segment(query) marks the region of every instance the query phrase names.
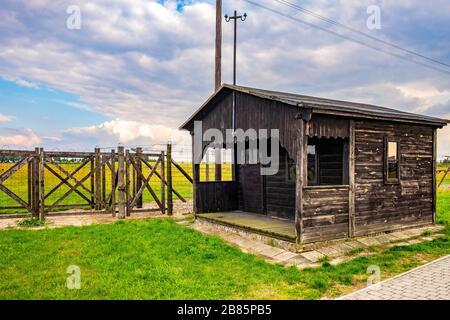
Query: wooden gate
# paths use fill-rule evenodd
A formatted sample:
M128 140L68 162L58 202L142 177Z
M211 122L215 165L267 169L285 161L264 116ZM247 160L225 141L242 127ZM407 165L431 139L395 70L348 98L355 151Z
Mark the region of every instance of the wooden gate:
M141 148L127 150L123 147L118 147L117 151L103 152L97 147L94 152L75 152L45 151L41 148L37 148L33 151L0 150L0 217L10 217L4 210L16 210L15 217L26 213L43 219L46 214L53 215L58 214L108 213L121 218L130 215L134 212L153 211L171 215L173 211L173 194L183 202L187 202L185 198L172 187L172 166L180 171L188 181L192 182L191 178L181 166L171 158L171 145L167 145L167 151L144 153ZM28 190L25 192L22 187L26 182Z
M167 183L165 177L165 157L164 152L158 153L143 153L141 149L137 148L135 153L131 153L128 149L126 152L125 159L126 166L125 173L126 179L125 183L126 189L126 199L125 201L127 205L126 212L128 216L133 212L141 211L137 209L142 209L146 211L161 211L162 215L166 213L166 201L165 199L166 195L165 191ZM146 189L153 199L157 206L156 208L143 208L143 193ZM152 177L157 178L160 182L160 197L153 188L150 183ZM146 176L144 168L148 168L149 172ZM152 158L155 159L153 164L148 160Z
M0 150L0 156L2 159L2 164L11 164L2 168L2 172L0 176L0 191L7 195L7 199L6 199L0 203L0 210L14 210L19 211L24 210L35 215L39 210L39 184L38 177L39 165L40 149L35 148L35 151L7 150ZM26 180L25 179L27 189L25 195L21 195L11 186L6 185L8 181L13 175L17 175L21 173L20 171L25 171ZM24 170L26 166L26 171Z

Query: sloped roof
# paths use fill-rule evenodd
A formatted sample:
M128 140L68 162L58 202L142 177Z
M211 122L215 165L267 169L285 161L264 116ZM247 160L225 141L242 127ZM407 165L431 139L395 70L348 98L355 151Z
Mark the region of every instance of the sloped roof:
M321 113L352 117L404 122L419 123L440 127L447 125L450 121L434 117L401 111L390 108L367 104L336 100L322 98L283 92L260 89L241 86L236 86L228 84L224 84L221 88L206 101L180 128L186 130L192 120L197 120L197 115L213 101L216 97L233 91L240 92L255 96L261 98L277 101L290 105L296 106L300 108L312 108L313 113Z

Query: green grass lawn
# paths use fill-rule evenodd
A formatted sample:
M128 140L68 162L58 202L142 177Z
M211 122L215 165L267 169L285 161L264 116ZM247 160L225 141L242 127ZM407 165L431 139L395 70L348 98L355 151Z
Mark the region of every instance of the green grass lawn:
M446 254L450 254L450 230L447 226L445 236L433 241L406 247L398 247L383 251L378 249L370 256L360 257L336 266L325 262L323 267L299 271L295 268L269 264L254 256L246 254L228 245L218 238L204 235L168 220L158 220L120 222L108 225L96 225L82 228L68 227L60 229L32 230L0 230L0 299L314 299L337 296L363 286L368 276L366 271L369 266L376 265L381 268L381 277L385 278L402 272ZM71 264L81 267L81 290L66 289L66 270ZM450 193L439 193L439 222L446 223L450 222Z

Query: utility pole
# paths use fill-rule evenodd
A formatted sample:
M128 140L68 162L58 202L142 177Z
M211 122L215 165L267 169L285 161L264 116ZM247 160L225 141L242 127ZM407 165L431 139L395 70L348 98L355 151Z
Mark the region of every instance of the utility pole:
M247 14L245 13L242 15L237 16L237 12L235 9L234 14L234 16L231 16L225 15L225 18L226 22L231 22L229 21L234 20L234 48L233 67L233 85L236 85L236 66L237 46L237 20L240 19L241 21L245 21L247 17Z
M215 91L217 92L220 87L222 83L221 77L221 73L222 65L221 67L222 51L222 0L216 0L216 27L215 50Z
M237 23L238 19L245 21L247 17L246 13L238 16L236 9L233 16L224 15L227 23L233 20L234 24L234 42L233 65L233 85L236 85L236 73L237 66L236 68L237 60ZM236 141L236 137L234 137L235 141L233 147L233 160L232 177L233 181L237 181L237 154ZM233 136L235 133L237 125L236 112L236 94L233 90L232 118Z

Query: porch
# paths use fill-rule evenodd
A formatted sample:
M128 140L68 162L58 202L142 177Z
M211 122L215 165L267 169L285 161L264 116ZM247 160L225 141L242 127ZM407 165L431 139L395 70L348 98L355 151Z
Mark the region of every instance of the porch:
M296 239L295 224L292 220L273 217L266 215L241 211L229 211L231 212L208 213L196 214L197 219L204 219L211 222L229 227L236 228L272 238L274 238L295 243Z

